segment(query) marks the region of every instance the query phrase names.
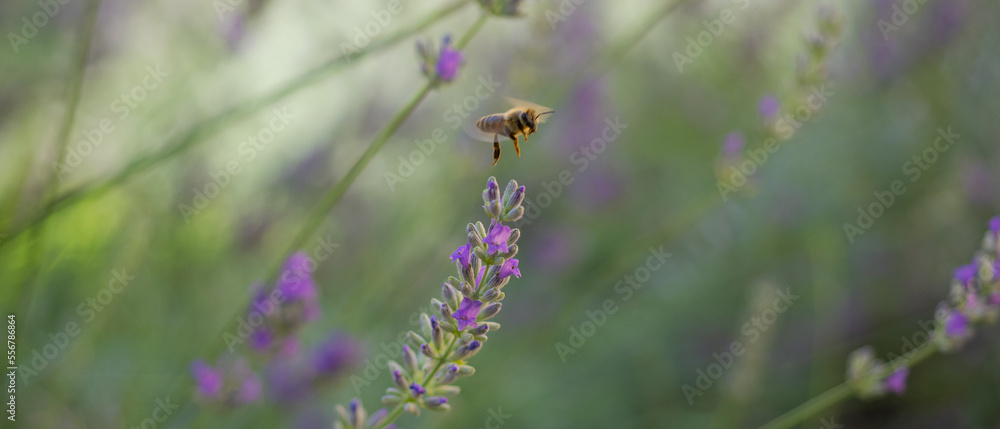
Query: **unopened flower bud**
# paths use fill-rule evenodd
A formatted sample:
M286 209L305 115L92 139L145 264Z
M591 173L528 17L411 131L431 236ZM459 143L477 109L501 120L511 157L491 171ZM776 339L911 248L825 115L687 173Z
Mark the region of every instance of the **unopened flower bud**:
M432 359L436 359L438 356L436 352L431 348L429 344L422 344L420 347L421 353L427 357Z
M402 389L406 389L409 385L408 381L400 370L394 370L392 374L393 381L396 386Z
M464 360L472 357L481 350L482 342L474 340L465 346L458 349L452 356L451 360Z
M489 326L484 323L477 326L469 331L473 336L478 336L485 335L489 330Z
M447 398L442 396L436 396L432 397L427 397L423 399L423 404L429 409L436 411L446 411L450 410L450 405L447 404Z
M403 345L403 358L404 364L406 368L411 374L415 374L419 370L418 359L416 353L407 345Z
M407 335L409 340L413 346L418 347L422 345L427 343L427 341L417 333L413 331L409 331Z
M420 413L420 409L415 403L411 402L404 404L404 411L419 417Z
M505 214L502 218L503 221L508 222L514 222L520 220L524 213L524 206L519 206L514 208Z
M479 315L478 320L487 320L495 316L500 312L503 303L497 302L493 302L487 306L481 311Z

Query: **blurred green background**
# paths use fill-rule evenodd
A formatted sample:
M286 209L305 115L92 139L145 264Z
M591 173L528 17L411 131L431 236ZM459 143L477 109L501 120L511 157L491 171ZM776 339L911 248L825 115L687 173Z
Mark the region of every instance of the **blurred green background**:
M0 47L0 293L4 310L17 315L19 363L23 368L73 322L80 329L37 374L18 382L19 427L96 428L139 427L165 397L179 405L159 427L292 427L303 412L333 417L333 405L359 395L372 411L391 380L387 373L357 391L349 380L400 333L454 271L448 257L465 239L465 223L484 219L480 195L489 175L527 185L530 222L521 222L520 277L511 282L499 321L505 326L473 360L478 373L462 380L451 413L400 418L404 428L480 428L494 415L509 415L502 427L756 427L842 381L849 351L871 343L880 356L900 350L946 295L951 273L978 249L987 219L1000 212L997 137L1000 121L1000 7L992 2L928 0L887 31L903 1L831 3L843 21L842 36L826 57L822 82L833 95L762 163L747 185L723 199L717 185L725 136L740 131L753 148L767 129L756 104L771 94L790 110L802 105L796 67L817 30L818 1L688 1L676 8L645 1L526 2L523 18L491 18L468 45L458 79L431 92L362 172L304 247L310 254L321 239L338 245L316 272L324 315L301 334L309 346L336 329L355 338L363 349L362 360L313 402L292 408L262 403L225 412L194 403L189 363L198 357L212 362L226 349L221 333L234 330L254 281L265 279L325 192L340 181L386 123L425 83L413 42L463 34L482 12L471 0L417 32L408 31L450 3L406 1L384 21L387 2L267 1L102 1L96 17L65 151L59 131L69 112L87 14L84 0L69 0L27 39L25 22L45 8L34 1L0 4L0 24L8 44ZM932 358L911 371L907 394L866 402L851 398L801 426L986 428L1000 425L1000 333L987 327L961 352ZM502 95L526 99L557 110L516 154L509 143L493 168L489 144L470 139L463 130L481 116L507 109ZM375 51L356 57L273 102L260 100L351 46ZM861 236L848 237L844 229L896 179L907 186ZM736 340L748 351L690 402L684 392ZM961 136L914 180L903 169L948 127ZM741 328L769 308L776 287L799 297L755 338ZM673 255L626 299L620 282L638 274L653 246ZM734 18L680 69L675 59L725 10ZM115 270L135 277L100 310L84 318L79 307L107 289ZM288 112L287 125L251 156L246 140L272 126L273 109ZM604 320L572 353L558 353L589 320ZM74 197L41 224L32 224L55 193ZM212 182L224 186L194 213L183 210ZM593 315L608 299L619 309L604 319ZM585 152L602 133L608 144L601 153ZM606 120L627 124L619 133L605 133ZM491 94L479 88L489 78L503 84ZM51 167L79 156L72 169ZM419 148L438 131L443 141ZM235 162L238 174L221 173Z

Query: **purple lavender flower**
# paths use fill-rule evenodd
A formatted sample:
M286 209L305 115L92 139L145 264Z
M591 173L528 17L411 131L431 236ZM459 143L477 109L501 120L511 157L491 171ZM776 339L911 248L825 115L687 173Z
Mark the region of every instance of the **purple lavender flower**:
M471 252L472 246L468 243L462 246L461 246L452 254L450 258L451 262L460 261L462 265L463 269L467 269L471 262L472 253Z
M954 270L954 278L960 283L965 286L969 286L972 281L977 277L978 273L978 268L974 260L973 263L961 266Z
M490 231L484 239L484 242L488 244L487 253L492 255L497 251L504 253L509 252L508 243L511 233L511 228L501 224L496 224Z
M303 252L298 252L289 257L282 269L276 287L288 300L295 301L304 301L316 298L317 292L312 276L313 271L311 265L315 263Z
M775 118L779 112L780 108L780 103L777 98L771 95L765 95L758 103L758 112L763 119L769 122Z
M512 275L520 279L521 274L518 268L518 260L512 258L505 261L501 267L499 271L499 276L501 279L506 278Z
M958 311L952 311L948 317L945 323L946 336L951 337L965 337L968 333L968 328L969 320L965 315Z
M988 224L990 232L996 235L996 234L1000 234L1000 216L993 216L995 217L991 218Z
M191 370L197 386L197 390L200 395L206 398L214 399L220 395L223 381L223 374L221 370L216 370L202 360L197 360L191 363Z
M437 77L444 82L450 82L457 77L458 70L462 64L464 58L462 53L452 48L451 39L450 35L446 35L443 40L435 69Z
M909 368L903 366L896 370L895 372L885 379L884 385L887 390L902 396L906 389L906 383L909 372Z
M722 148L723 156L730 159L735 158L739 158L742 154L745 144L745 139L741 133L737 132L732 132L726 136Z
M414 396L417 396L422 395L426 393L426 389L422 386L419 384L415 382L411 384L409 388Z
M337 373L345 367L353 363L357 358L357 348L354 342L349 338L340 334L334 334L327 341L323 343L315 350L313 358L313 365L318 375L329 375Z
M458 309L453 316L457 322L457 329L464 330L469 327L476 326L476 320L483 305L481 301L471 299L467 297L462 299L462 301Z
M259 351L266 350L270 348L274 339L272 331L266 327L262 326L255 329L252 333L249 339L249 343L252 348Z
M260 379L254 373L253 375L247 376L238 390L236 394L236 400L241 403L252 403L256 402L260 399L263 387Z

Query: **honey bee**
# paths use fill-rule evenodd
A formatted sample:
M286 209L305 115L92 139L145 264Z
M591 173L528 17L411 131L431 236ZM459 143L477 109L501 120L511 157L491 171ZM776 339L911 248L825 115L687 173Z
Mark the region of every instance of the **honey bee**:
M480 118L476 123L476 128L485 133L493 134L493 167L498 161L501 154L501 148L499 142L499 136L504 135L512 140L518 157L520 157L518 134L524 134L524 140L528 142L528 136L537 131L537 126L545 120L544 115L551 114L555 112L548 108L528 102L511 98L506 98L514 107L503 113L492 114Z

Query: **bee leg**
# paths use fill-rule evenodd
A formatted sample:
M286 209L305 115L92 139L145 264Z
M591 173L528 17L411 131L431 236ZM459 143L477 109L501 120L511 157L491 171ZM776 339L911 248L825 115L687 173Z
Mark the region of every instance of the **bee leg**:
M492 165L490 167L495 166L499 159L501 154L501 148L499 143L498 134L495 134L495 136L493 146L493 157L494 161Z
M526 143L528 141L528 137L530 134L530 129L528 128L526 128L522 130L523 135L524 135Z
M518 135L515 133L511 133L509 136L513 141L516 152L518 157L520 157L520 151L519 146Z

